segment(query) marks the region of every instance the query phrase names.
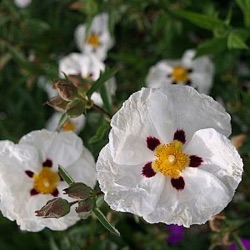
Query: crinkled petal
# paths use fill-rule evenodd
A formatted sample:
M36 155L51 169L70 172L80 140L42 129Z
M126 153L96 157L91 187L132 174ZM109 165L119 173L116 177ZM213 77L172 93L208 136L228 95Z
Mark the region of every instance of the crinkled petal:
M173 188L169 180L167 180L159 201L155 210L144 218L148 223L155 223L162 222L168 224L174 224L181 225L188 227L193 224L202 224L209 220L214 215L222 211L231 199L232 195L231 191L216 177L212 174L204 171L198 168L187 168L181 173L185 182L185 186L183 190L179 191Z
M186 141L190 140L195 131L205 128L213 128L224 135L228 136L231 132L230 116L221 105L210 97L199 93L191 87L187 86L174 85L170 85L152 92L149 115L154 122L155 120L155 127L157 126L158 133L163 136L163 133L172 129L171 134L174 129L183 129L186 135Z
M55 167L59 164L64 167L66 167L72 164L78 160L82 153L83 145L81 139L76 135L72 132L62 132L58 133L52 132L44 129L39 131L34 131L26 135L21 139L19 144L31 145L39 149L39 153L42 160L43 161L47 159L53 159L53 167Z
M133 165L141 164L146 161L152 161L154 158L151 150L147 148L147 144L146 140L148 136L152 136L158 138L159 136L148 114L149 110L148 104L151 97L152 89L145 89L134 94L125 102L124 102L122 107L113 117L111 123L112 129L109 137L110 141L110 145L112 156L115 162L120 164Z
M109 204L111 208L118 211L129 212L136 214L140 216L145 216L150 213L154 210L159 199L165 182L165 178L161 174L157 174L153 177L149 178L145 178L142 174L143 165L133 165L135 166L127 165L118 165L114 162L112 158L109 144L101 150L96 166L97 168L97 178L99 182L101 190L103 191L105 195L104 200Z
M192 138L192 139L185 149L185 153L190 155L194 154L202 158L203 162L198 168L202 170L210 173L214 175L230 190L232 195L233 195L236 188L241 180L242 173L243 169L243 164L241 159L237 151L229 139L215 130L211 128L197 131Z

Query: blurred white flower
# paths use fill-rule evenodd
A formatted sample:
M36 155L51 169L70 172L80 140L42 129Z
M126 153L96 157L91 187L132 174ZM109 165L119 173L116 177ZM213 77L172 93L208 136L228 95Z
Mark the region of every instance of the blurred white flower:
M96 182L95 164L92 154L84 146L80 138L72 132L52 132L45 130L31 132L23 137L17 145L9 141L0 141L0 195L1 199L0 208L3 215L11 220L15 220L22 230L33 231L39 231L47 227L53 230L63 230L76 223L79 219L73 208L71 212L64 217L58 219L42 218L36 216L34 211L38 210L54 197L61 197L65 199L70 199L61 191L68 186L60 177L58 173L58 165L62 166L66 169L76 182L82 182L93 188Z
M31 0L14 0L15 3L18 7L23 8L27 7L31 2Z
M106 59L107 55L107 51L113 46L114 42L110 34L108 25L109 19L109 17L107 13L102 13L96 16L95 16L87 32L87 28L86 24L82 24L78 25L75 31L75 37L76 43L80 51L81 51L86 54L93 54L102 61Z
M178 85L168 85L164 88L154 89L144 89L134 94L124 103L122 107L113 117L111 121L112 128L109 137L109 143L101 150L97 163L97 179L104 194L105 201L115 210L125 212L130 212L143 217L148 223L156 223L160 222L181 225L188 227L193 224L201 224L206 222L214 215L223 210L231 200L238 185L241 180L242 170L242 160L228 138L231 131L230 118L221 105L208 96L199 93L191 87Z
M151 67L145 81L147 86L151 88L156 88L165 86L167 84L179 84L192 86L196 89L201 93L208 94L211 88L214 74L214 67L212 61L207 56L203 56L198 58L194 58L196 52L193 50L187 50L184 54L181 60L163 60L157 63L155 66Z
M84 127L85 125L86 119L84 115L81 115L81 116L74 118L69 118L64 124L61 129L61 131L71 131L77 133L75 134L79 134ZM51 131L56 131L57 127L58 129L59 122L62 116L62 113L58 112L55 112L50 118L47 122L45 128Z

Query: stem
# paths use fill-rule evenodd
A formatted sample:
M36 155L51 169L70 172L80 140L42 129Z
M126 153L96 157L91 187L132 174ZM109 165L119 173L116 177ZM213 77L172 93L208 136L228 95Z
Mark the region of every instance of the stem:
M234 233L232 235L235 243L238 249L239 250L246 250L246 249L242 243L239 237Z
M97 105L93 103L93 108L97 111L104 114L105 116L106 114L106 118L107 116L109 123L111 121L112 117L112 115L110 114L105 110Z

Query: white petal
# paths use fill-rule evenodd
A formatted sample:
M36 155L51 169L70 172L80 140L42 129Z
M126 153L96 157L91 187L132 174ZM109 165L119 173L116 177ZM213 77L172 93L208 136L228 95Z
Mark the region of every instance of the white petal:
M136 214L140 216L145 216L153 211L154 211L160 197L161 192L165 182L165 178L161 174L157 174L153 177L149 178L144 177L141 173L144 165L133 165L135 166L118 165L113 162L109 145L105 146L100 153L97 163L97 178L100 184L101 189L105 195L104 200L109 204L111 208L118 211L129 212Z
M49 119L46 124L45 126L46 128L47 129L51 131L56 131L58 127L59 123L60 120L63 114L59 112L55 112ZM80 116L75 118L71 118L68 120L74 124L75 128L74 132L78 134L79 134L84 127L85 125L86 119L84 115L82 115ZM62 129L63 131L63 128Z
M96 80L99 78L101 71L104 71L105 67L103 63L93 56L89 55L86 55L78 53L72 53L68 55L59 60L59 75L60 77L64 77L64 73L67 75L76 75L80 74L82 78L88 78L90 74L92 75L91 79Z
M157 132L154 127L154 125L149 116L149 109L148 104L150 100L153 89L142 89L144 90L135 93L125 102L124 102L122 107L113 117L111 121L112 131L111 129L110 136L109 135L111 152L115 162L121 164L132 165L136 165L153 159L153 155L152 151L147 148L147 137L151 136L159 139L159 136Z
M81 24L77 26L75 32L75 38L76 44L78 48L81 52L84 52L84 48L86 36L86 26L85 24Z
M96 175L95 162L93 157L89 150L85 147L83 145L83 152L80 158L75 163L68 167L67 166L67 170L69 173L73 178L75 182L82 182L89 186L89 187L94 188L94 187L96 183Z
M197 131L194 135L192 139L185 150L185 154L186 153L190 155L196 155L202 158L203 162L199 168L200 169L208 172L216 176L231 192L233 194L241 179L243 168L243 164L241 159L237 151L229 139L224 136L220 134L214 129L210 128Z
M167 77L172 73L173 68L169 63L168 61L161 61L156 64L156 65L151 67L145 81L147 86L153 88L162 87L166 85L167 84L171 84L172 82L171 77Z
M27 7L31 2L31 0L14 0L15 3L18 7L23 8Z
M49 98L50 99L58 95L57 90L53 88L52 83L48 82L50 81L45 78L45 77L42 76L38 78L38 82L37 82L39 87L43 89L47 94Z
M214 215L222 211L232 198L232 193L221 181L212 174L196 168L186 168L182 174L186 185L182 191L178 191L174 188L172 186L168 178L160 199L156 208L153 212L144 218L148 223L155 223L162 222L168 224L174 224L181 225L188 227L193 224L202 224L209 220Z
M187 141L190 140L194 132L200 129L207 128L214 128L219 132L227 136L230 135L231 131L230 116L221 105L210 97L204 94L200 94L195 90L191 87L187 86L175 85L174 86L170 85L161 90L160 89L154 93L154 98L152 95L156 108L158 105L158 116L163 117L165 116L165 124L173 123L177 129L182 129L186 132ZM164 97L160 98L161 94L165 96L165 102L166 103L162 104L162 98ZM167 110L171 115L170 117L166 115ZM153 119L157 119L156 114L155 114ZM154 114L156 112L152 112L150 115Z

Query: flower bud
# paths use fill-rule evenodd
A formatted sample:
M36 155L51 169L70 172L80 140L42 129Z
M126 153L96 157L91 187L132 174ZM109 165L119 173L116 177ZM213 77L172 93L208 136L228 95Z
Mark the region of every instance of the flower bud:
M44 206L39 210L35 211L36 215L37 216L47 218L59 218L64 216L70 212L70 205L68 201L64 199L60 198L55 198L53 199L48 201L45 206Z
M93 198L87 198L89 199L79 201L78 203L78 207L75 210L82 219L84 219L88 218L91 214L94 207L95 201Z
M77 117L81 115L85 112L85 106L83 102L83 101L78 99L78 100L71 101L70 104L69 102L66 108L66 112L67 114L70 118L74 118Z
M67 105L68 105L68 102L64 100L59 96L55 96L57 97L54 97L45 103L48 105L52 107L56 110L60 112L65 110Z
M70 101L76 98L78 94L77 88L69 81L67 80L57 80L54 84L54 86L61 98L66 101Z
M86 200L90 195L93 191L92 189L83 183L73 183L67 188L63 190L69 197L76 199Z

